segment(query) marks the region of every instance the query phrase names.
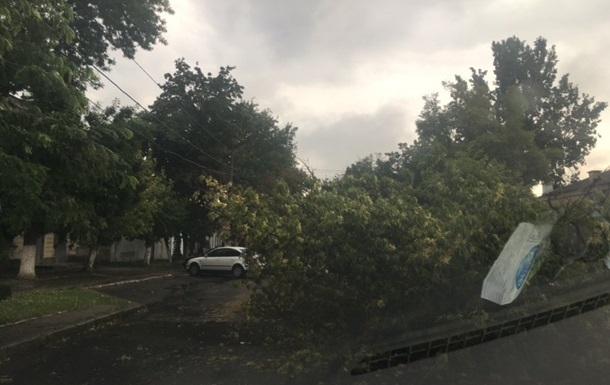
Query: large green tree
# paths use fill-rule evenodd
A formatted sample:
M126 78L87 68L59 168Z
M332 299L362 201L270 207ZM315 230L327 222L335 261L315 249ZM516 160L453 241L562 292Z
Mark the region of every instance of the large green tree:
M182 231L185 236L200 240L216 230L207 219L207 210L191 201L192 195L206 186L201 184L200 176L211 176L222 182L252 187L259 191L269 190L278 178L288 180L295 186L302 182L303 174L296 168L294 138L296 129L290 125L280 126L269 110L260 110L256 104L243 100L243 88L231 74L232 67L222 67L216 75L204 73L201 68L188 65L182 58L176 61L176 71L172 74L166 74L161 94L153 104L148 118L155 128L154 154L159 166L173 182L175 190L189 203L188 216Z
M63 150L71 150L69 142L83 135L79 132L80 113L84 112L85 98L75 85L91 79L86 72L72 63L65 61L63 56L55 51L58 46L72 41L74 34L70 26L72 12L65 2L27 1L16 1L0 6L1 23L0 34L0 105L3 114L0 123L0 135L3 139L0 143L0 205L2 209L1 224L9 235L23 234L25 243L20 276L29 277L34 276L35 239L48 229L47 214L52 210L51 193L47 187L53 179L54 167L65 159Z
M249 308L251 317L269 322L275 340L294 342L300 349L353 348L357 343L376 338L381 334L406 330L410 327L428 325L447 315L466 316L479 309L478 294L482 280L516 225L521 221L535 220L541 205L525 186L513 183L511 173L498 164L487 164L464 155L453 158L446 157L437 164L421 163L419 182L383 175L371 161L366 161L345 177L326 182L312 181L305 193L295 193L283 182L269 193L258 193L252 189L209 189L217 192L206 200L215 221L232 224L232 236L244 239L248 247L264 264L262 276L255 270L254 291Z
M71 177L61 180L66 184L65 190L71 192L68 198L73 201L72 210L66 210L58 222L68 224L70 238L91 250L85 268L92 271L99 246L109 246L113 242L121 239L125 220L138 221L133 217L125 216L138 202L141 193L146 187L140 182L147 175L142 171L145 167L145 156L128 125L133 116L133 110L129 108L119 108L112 106L101 112L90 112L85 117L87 129L85 131L89 139L84 150L72 155L73 159L80 166L72 169ZM61 206L64 202L58 202Z
M143 166L138 176L139 186L137 203L122 215L122 225L118 227L121 231L121 236L130 239L141 239L145 241L145 253L144 264L149 265L151 258L152 246L156 241L164 240L168 255L172 255L169 249L169 238L178 234L183 220L186 215L184 202L173 189L172 183L163 173L155 169L155 162L149 157L142 160Z
M425 106L417 123L419 142L428 143L432 141L444 146L448 155L461 151L468 152L472 157L493 159L504 164L518 174L518 180L528 186L543 181L559 185L567 181L566 169L576 170L596 143L597 135L596 128L600 121L600 115L607 105L586 94L581 94L577 86L571 83L568 75L557 76L557 55L554 47L549 48L545 39L539 37L532 46L515 37L492 43L495 79L491 87L486 78L486 72L472 69L469 80L456 75L455 81L443 83L451 98L448 104L442 105L437 96L427 97Z
M150 261L150 252L152 244L159 239L171 237L177 231L176 227L185 213L182 202L173 191L171 183L163 173L155 171L155 162L150 153L148 135L142 134L148 129L148 124L139 117L135 115L133 109L112 106L100 111L92 111L86 116L87 132L91 138L88 150L78 154L76 161L85 166L78 169L69 180L71 183L66 189L73 192L71 196L74 200L74 209L65 212L75 217L64 217L60 223L71 223L67 230L73 240L90 249L89 257L85 265L87 270L92 271L99 247L107 247L123 238L144 239L146 247L146 262ZM87 175L92 169L97 170L94 176ZM134 133L141 133L137 137Z
M93 147L103 151L103 146L96 146L82 121L87 102L83 92L89 85L97 86L97 80L88 64L107 65L111 63L107 53L111 47L121 50L129 56L137 46L147 49L159 39L164 27L158 16L169 10L165 2L124 2L102 3L37 0L31 1L16 0L0 3L0 108L2 115L0 122L0 181L1 232L9 237L19 234L23 234L25 243L20 273L21 277L34 277L34 259L36 238L58 226L64 229L67 224L57 222L70 208L79 207L76 197L70 197L70 192L62 187L82 165L73 160ZM93 34L82 21L88 18L88 14L79 13L84 7L94 9L97 14L94 19L99 31ZM88 175L95 179L95 169L88 169Z

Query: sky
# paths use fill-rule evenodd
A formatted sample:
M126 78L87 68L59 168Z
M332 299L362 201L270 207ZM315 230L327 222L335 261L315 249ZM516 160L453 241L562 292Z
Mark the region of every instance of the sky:
M441 82L452 80L455 75L468 76L470 66L489 71L488 79L493 79L491 43L514 36L532 43L540 35L557 49L559 74L568 73L581 92L594 96L599 101L610 101L610 50L606 49L610 36L610 2L603 0L391 0L170 0L175 14L167 17L167 45L158 45L151 51L139 51L135 60L160 83L164 74L174 72L174 60L183 57L191 65L197 64L206 72L217 73L220 66L236 66L233 75L245 89L245 98L271 110L281 124L291 123L297 127L297 156L322 178L331 178L343 172L347 166L365 156L398 150L398 143L410 143L416 138L415 122L423 106L423 96L438 92L445 99ZM116 51L117 64L108 75L144 106L150 106L161 91L134 62L122 59ZM604 112L597 132L602 136L581 169L581 178L587 176L585 171L610 167L610 109ZM105 105L117 98L127 105L133 104L110 83L101 90L92 92L89 96Z

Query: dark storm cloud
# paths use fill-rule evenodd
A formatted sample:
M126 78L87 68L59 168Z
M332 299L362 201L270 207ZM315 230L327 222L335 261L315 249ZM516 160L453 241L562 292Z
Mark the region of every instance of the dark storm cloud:
M557 46L560 73L570 72L572 80L580 89L602 101L610 101L610 72L607 42L610 38L610 3L604 0L575 1L569 0L424 0L416 1L394 0L202 0L174 0L175 15L169 24L168 47L160 47L151 53L137 54L143 65L160 81L164 72L173 72L173 61L183 55L191 65L198 61L204 71L216 72L221 65L236 65L234 75L245 88L245 98L253 98L264 108L269 108L283 121L291 121L298 127L299 155L310 158L315 168L339 169L370 153L395 150L397 142L412 140L415 117L422 106L414 101L426 94L443 91L441 81L452 79L453 74L468 75L470 66L489 70L488 80L493 80L491 43L515 35L532 43L536 37L543 36ZM129 62L120 62L111 76L145 104L151 104L159 90ZM590 158L592 162L610 163L610 124L603 122L598 131L602 136ZM109 85L100 95L106 103L120 94ZM403 105L397 108L396 100L409 100L409 110ZM601 116L604 121L610 120L610 111ZM365 98L352 96L369 93Z
M464 17L470 8L484 1L472 0L458 3L445 0L412 1L392 0L381 1L345 0L284 1L280 0L230 0L222 1L208 0L201 8L208 21L222 39L216 49L224 52L233 45L242 47L242 51L238 53L243 58L248 57L246 65L257 64L271 67L276 75L283 76L295 82L349 82L354 69L360 61L383 60L393 48L416 51L433 49L426 40L436 39L434 35L419 32L423 29L436 28L427 24L426 17L430 15L442 16L447 15L458 20Z

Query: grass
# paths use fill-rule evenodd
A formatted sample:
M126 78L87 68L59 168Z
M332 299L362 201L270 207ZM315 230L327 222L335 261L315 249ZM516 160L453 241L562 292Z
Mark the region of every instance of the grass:
M0 301L0 325L11 323L31 318L67 311L87 309L96 305L115 305L119 307L123 307L127 305L127 301L91 290L83 288L65 288L63 289L41 289L13 295L13 296L7 299Z

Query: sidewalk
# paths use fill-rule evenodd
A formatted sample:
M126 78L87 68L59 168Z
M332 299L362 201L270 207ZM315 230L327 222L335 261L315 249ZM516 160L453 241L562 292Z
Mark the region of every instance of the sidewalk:
M0 358L9 357L17 352L45 344L51 341L60 339L72 332L93 327L126 315L144 306L138 303L131 303L127 306L113 305L97 305L87 309L63 312L21 321L11 324L0 325ZM100 266L91 273L83 272L80 264L74 265L60 265L56 267L37 270L37 280L20 280L13 278L0 278L0 283L9 285L14 295L35 289L51 289L81 287L96 289L110 286L133 283L176 276L184 274L183 268L179 265L140 267L130 267Z

